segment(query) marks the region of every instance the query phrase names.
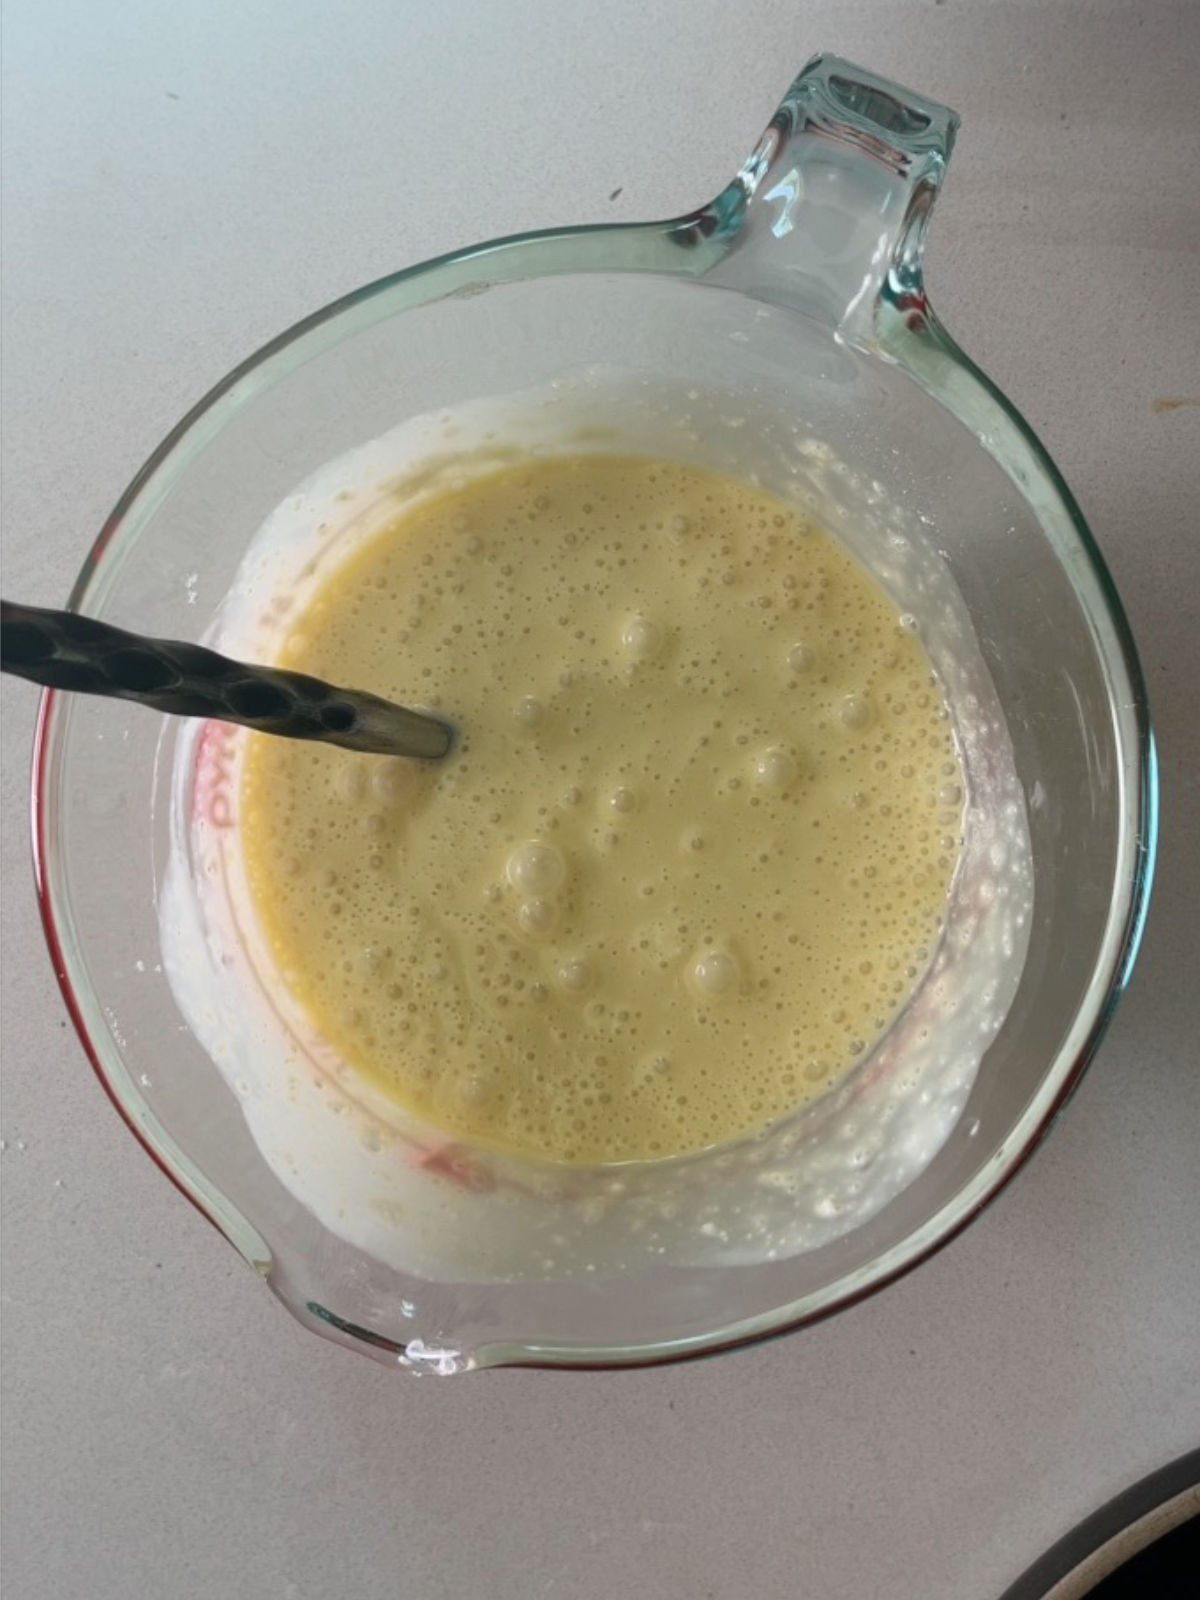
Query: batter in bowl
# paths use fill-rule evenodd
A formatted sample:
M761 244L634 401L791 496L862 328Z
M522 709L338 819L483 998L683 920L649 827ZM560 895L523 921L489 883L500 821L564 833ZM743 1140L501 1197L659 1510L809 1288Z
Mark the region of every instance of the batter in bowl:
M753 1134L823 1093L869 1051L918 986L940 935L961 843L964 780L946 706L916 632L862 567L826 533L776 498L732 478L653 458L583 455L540 459L494 473L407 510L347 559L294 619L276 663L443 712L462 732L451 758L432 767L252 735L241 793L242 847L254 905L275 969L320 1033L356 1072L435 1126L472 1141L578 1164L663 1159Z

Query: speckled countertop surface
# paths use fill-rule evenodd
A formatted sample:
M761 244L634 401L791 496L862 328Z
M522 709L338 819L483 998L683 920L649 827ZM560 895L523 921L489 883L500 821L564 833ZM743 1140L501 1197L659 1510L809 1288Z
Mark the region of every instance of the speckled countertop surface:
M1039 429L1085 508L1129 608L1151 689L1164 760L1164 848L1141 965L1104 1049L1056 1133L1016 1182L964 1236L897 1286L814 1330L741 1355L666 1371L605 1376L497 1372L448 1382L406 1380L303 1333L146 1159L109 1108L67 1024L40 938L28 868L25 803L35 692L3 683L4 1577L11 1600L126 1600L126 1596L486 1600L721 1600L802 1595L824 1600L990 1600L1069 1525L1129 1482L1200 1441L1200 949L1200 756L1197 507L1200 407L1160 403L1200 397L1200 124L1195 87L1200 11L1190 0L1093 4L916 0L611 0L602 8L514 0L194 1L6 0L4 72L3 587L10 596L58 605L110 503L163 432L227 367L293 319L363 280L473 239L541 224L666 215L714 193L753 142L795 69L816 49L833 49L957 107L965 123L930 245L930 287L945 321Z

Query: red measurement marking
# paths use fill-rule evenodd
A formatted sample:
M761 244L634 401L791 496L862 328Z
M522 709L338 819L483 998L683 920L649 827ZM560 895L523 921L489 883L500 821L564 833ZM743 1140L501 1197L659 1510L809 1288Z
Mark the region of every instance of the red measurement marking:
M227 724L210 720L206 725L200 740L196 763L193 796L193 813L216 829L227 830L233 827L235 822L232 773L234 744L238 734Z
M496 1188L495 1176L476 1161L462 1146L449 1145L424 1157L419 1163L423 1170L448 1178L459 1186L473 1192L490 1192Z

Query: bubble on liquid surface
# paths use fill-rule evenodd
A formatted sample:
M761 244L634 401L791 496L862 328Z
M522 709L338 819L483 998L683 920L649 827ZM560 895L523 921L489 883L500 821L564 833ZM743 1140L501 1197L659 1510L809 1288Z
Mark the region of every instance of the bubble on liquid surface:
M513 717L519 726L529 729L536 727L544 720L545 711L542 702L532 696L525 696L517 701L513 709Z
M704 999L722 998L735 994L740 984L739 964L727 950L709 950L694 959L689 970L689 978L693 988Z
M517 912L517 921L522 930L533 938L545 938L554 932L560 920L560 910L556 903L544 898L532 898L521 902Z
M506 864L506 874L509 884L519 892L538 897L553 895L562 888L566 878L566 865L561 853L554 847L542 841L532 840L519 845L510 855Z
M756 753L753 762L753 775L756 783L765 788L781 791L788 789L796 780L799 774L799 763L793 751L782 745L771 745Z
M391 800L397 798L403 791L407 777L405 761L385 759L377 762L371 777L371 787L375 795L382 800Z
M843 698L839 708L839 718L846 727L857 730L865 728L871 720L871 711L870 704L866 696L859 693L851 693Z
M652 660L661 653L665 642L664 630L657 622L646 616L639 614L628 618L622 628L620 637L623 650L630 658L640 661Z
M575 957L563 962L559 969L559 980L565 990L577 993L581 992L589 986L591 979L591 970L587 961L581 957Z

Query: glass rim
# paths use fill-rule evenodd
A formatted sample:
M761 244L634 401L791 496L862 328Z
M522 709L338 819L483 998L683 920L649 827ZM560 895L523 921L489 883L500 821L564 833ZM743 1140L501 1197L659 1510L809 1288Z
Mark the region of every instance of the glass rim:
M967 357L937 321L922 294L919 315L881 303L880 346L924 392L960 420L1009 475L1027 503L1029 486L999 451L1010 450L1035 472L1066 518L1065 547L1052 546L1060 563L1072 544L1086 559L1069 567L1071 588L1089 623L1105 674L1120 761L1117 856L1105 928L1092 977L1065 1037L1034 1094L990 1160L917 1229L862 1267L820 1290L764 1313L685 1339L602 1346L494 1342L470 1352L470 1365L602 1370L657 1365L712 1354L797 1330L858 1302L903 1275L957 1236L1023 1167L1078 1084L1101 1041L1133 967L1147 914L1157 838L1158 798L1155 745L1144 682L1123 604L1081 511L1045 449L1017 409ZM697 228L708 207L665 222L572 227L516 235L457 251L390 274L331 302L273 338L214 385L157 446L116 503L85 559L68 601L69 608L96 615L148 518L206 443L258 395L324 349L403 311L467 290L553 275L644 274L694 282L726 254L728 243ZM123 1120L158 1166L261 1275L271 1279L270 1244L199 1170L146 1104L108 1026L76 937L56 833L52 789L68 742L59 693L46 690L39 705L32 774L32 840L35 880L44 935L67 1009L93 1069ZM691 249L681 261L680 239L686 233Z

